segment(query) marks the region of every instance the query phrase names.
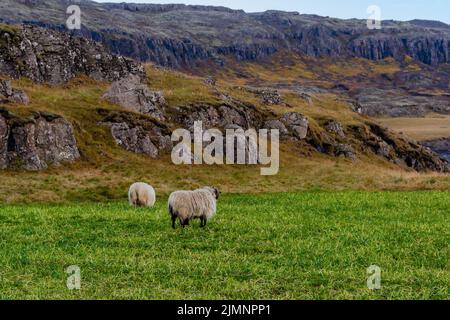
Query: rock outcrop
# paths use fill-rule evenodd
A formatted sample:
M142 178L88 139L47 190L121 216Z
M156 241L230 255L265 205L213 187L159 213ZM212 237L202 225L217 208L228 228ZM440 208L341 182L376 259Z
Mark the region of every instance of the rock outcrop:
M261 88L243 87L245 88L240 88L252 93L261 99L261 102L266 105L279 105L283 103L283 99L281 95L278 90L274 89L266 88Z
M294 112L289 112L291 113L287 113L280 119L293 134L294 137L300 140L305 139L307 135L309 126L309 121L306 117L301 114Z
M0 80L0 103L6 103L13 102L23 104L27 104L29 103L29 99L27 95L24 91L13 88L10 80Z
M143 115L141 116L127 112L113 112L101 109L97 111L104 117L101 124L109 127L116 144L129 151L140 154L144 154L152 158L158 158L161 154L170 153L172 148L171 133L168 127L152 118L147 117Z
M34 113L33 116L26 118L20 118L4 110L0 110L0 168L21 168L27 170L34 171L46 169L50 165L58 165L64 162L77 160L80 156L75 137L72 125L64 119L56 115L45 113Z
M358 140L361 146L362 150L369 150L383 157L392 162L405 167L409 167L417 171L425 171L430 170L440 172L450 172L450 164L446 161L440 158L439 155L427 148L415 142L399 136L393 132L374 123L368 123L368 126L352 126L348 129L353 132L353 137Z
M5 29L0 27L0 72L14 78L26 77L38 82L46 82L52 84L62 84L80 74L86 75L94 79L112 81L120 79L130 74L135 74L144 78L144 70L141 65L121 56L116 56L108 53L101 44L65 33L56 32L41 28L30 26L24 26Z
M102 98L112 103L117 104L128 110L145 114L153 117L158 120L164 120L164 108L166 104L165 100L161 92L150 90L147 85L142 83L139 76L130 74L129 76L113 83L106 94Z
M405 116L423 116L431 112L443 114L450 114L450 96L446 95L420 95L404 91L400 89L390 89L366 88L352 94L356 100L358 112L366 115L375 117L384 116L398 117Z
M194 122L201 121L204 129L214 128L218 128L222 129L234 125L238 126L244 129L255 128L260 128L263 121L263 115L257 110L255 106L246 104L236 100L233 100L219 105L192 105L180 107L177 108L172 120L177 123L181 124L185 128L193 131L194 127Z
M252 60L261 59L280 51L286 50L314 57L332 56L355 57L378 60L390 57L400 60L405 54L420 62L432 65L450 62L449 43L450 26L443 23L417 20L407 22L383 21L382 30L368 30L366 20L343 20L293 12L269 11L258 13L247 13L222 7L117 3L100 3L84 1L80 4L85 21L89 21L79 33L83 36L104 43L112 52L170 67L194 67L199 60L209 59L220 65L224 64L223 56L233 56L240 60ZM67 0L51 0L31 1L24 5L15 0L3 0L0 4L0 21L19 23L26 22L59 30L63 29L61 20L66 18Z
M442 159L443 159L450 162L450 138L442 138L440 139L430 140L422 142L421 141L421 145L427 147L431 150L440 155Z
M275 119L269 120L264 123L264 128L268 129L272 129L279 130L280 136L282 139L297 140L301 140L305 139L308 133L309 124L309 120L303 115L296 112L290 112L285 114L279 119Z
M335 134L340 137L343 138L345 138L345 133L342 124L336 121L332 120L325 124L325 129L329 132Z

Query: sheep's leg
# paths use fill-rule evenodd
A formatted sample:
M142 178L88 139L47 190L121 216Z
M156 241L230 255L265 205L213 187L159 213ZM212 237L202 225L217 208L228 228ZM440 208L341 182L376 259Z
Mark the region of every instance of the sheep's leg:
M176 216L172 216L172 228L175 229L176 229Z
M200 222L200 227L203 227L204 225L204 219L202 216L200 219L201 224Z

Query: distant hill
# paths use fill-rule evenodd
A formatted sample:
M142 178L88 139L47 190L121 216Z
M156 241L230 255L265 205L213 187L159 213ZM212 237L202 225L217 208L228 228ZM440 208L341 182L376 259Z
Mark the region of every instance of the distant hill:
M422 63L433 65L449 62L450 26L444 23L436 21L415 20L408 22L384 21L382 30L367 30L366 21L354 19L347 20L300 14L293 12L271 11L259 13L247 13L222 7L201 6L116 3L98 3L85 0L78 3L82 11L82 35L103 43L115 53L129 56L142 61L151 61L163 66L178 67L194 67L198 61L211 60L220 65L224 63L223 56L232 56L240 60L254 60L264 58L282 50L287 50L309 56L356 57L378 60L390 57L401 59L405 54ZM62 0L2 0L0 4L0 21L11 23L23 23L34 24L53 29L64 30L67 17L66 7L73 2Z

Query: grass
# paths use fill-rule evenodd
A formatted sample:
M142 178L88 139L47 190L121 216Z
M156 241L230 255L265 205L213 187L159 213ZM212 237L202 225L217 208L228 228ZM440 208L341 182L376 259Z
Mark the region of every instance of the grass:
M448 299L449 278L448 257L450 192L333 192L296 193L245 195L225 195L219 202L218 215L202 230L196 221L187 229L172 230L165 206L166 199L160 199L154 209L135 209L127 206L125 201L107 204L37 205L1 205L0 210L0 299L282 299ZM65 267L76 265L81 268L81 291L71 291L66 288ZM382 288L378 291L370 291L366 285L368 266L376 264L382 269Z
M262 177L258 166L174 166L168 155L156 160L129 152L116 145L108 128L98 124L105 117L96 112L99 108L118 112L120 108L101 99L109 84L92 80L85 77L79 77L62 86L51 86L33 83L27 79L15 80L14 86L25 90L32 102L28 105L11 104L6 107L18 115L26 116L35 111L46 111L61 115L73 123L78 146L82 157L79 161L58 167L54 166L43 172L30 172L11 170L0 170L0 203L62 203L84 201L108 201L120 199L132 182L147 181L156 187L160 193L166 194L176 189L195 188L212 184L229 193L247 193L323 190L447 190L450 183L450 174L420 173L404 170L374 154L361 154L356 162L338 158L333 158L305 150L304 146L281 144L280 171L278 175L270 177ZM331 94L317 94L313 96L314 105L310 106L304 100L289 92L283 92L287 106L263 106L259 97L244 90L239 90L233 82L226 84L220 79L219 90L245 102L255 104L262 112L270 112L279 116L286 112L296 111L305 114L310 120L311 127L316 127L326 119L336 119L346 125L362 123L365 119L350 110L348 104ZM169 109L184 103L217 103L217 93L204 83L202 78L148 66L150 87L163 91L167 99Z
M394 130L400 132L402 132L415 139L421 141L442 138L450 138L450 116L442 115L429 115L428 117L422 118L407 118L403 117L397 118L385 118L379 119L377 120Z

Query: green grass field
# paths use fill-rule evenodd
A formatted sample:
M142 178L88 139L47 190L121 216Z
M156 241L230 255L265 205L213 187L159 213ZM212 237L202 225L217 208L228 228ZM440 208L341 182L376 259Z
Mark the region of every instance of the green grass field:
M218 215L202 230L197 220L187 229L171 229L164 199L159 199L157 207L151 210L130 208L127 203L63 205L0 205L0 299L107 299L372 299L448 299L450 276L448 263L450 231L450 192L333 192L310 192L306 193L246 195L225 195L219 202ZM81 269L81 290L68 290L66 286L67 275L64 271L69 265L78 265ZM367 268L374 263L382 269L381 290L372 291L367 288Z

